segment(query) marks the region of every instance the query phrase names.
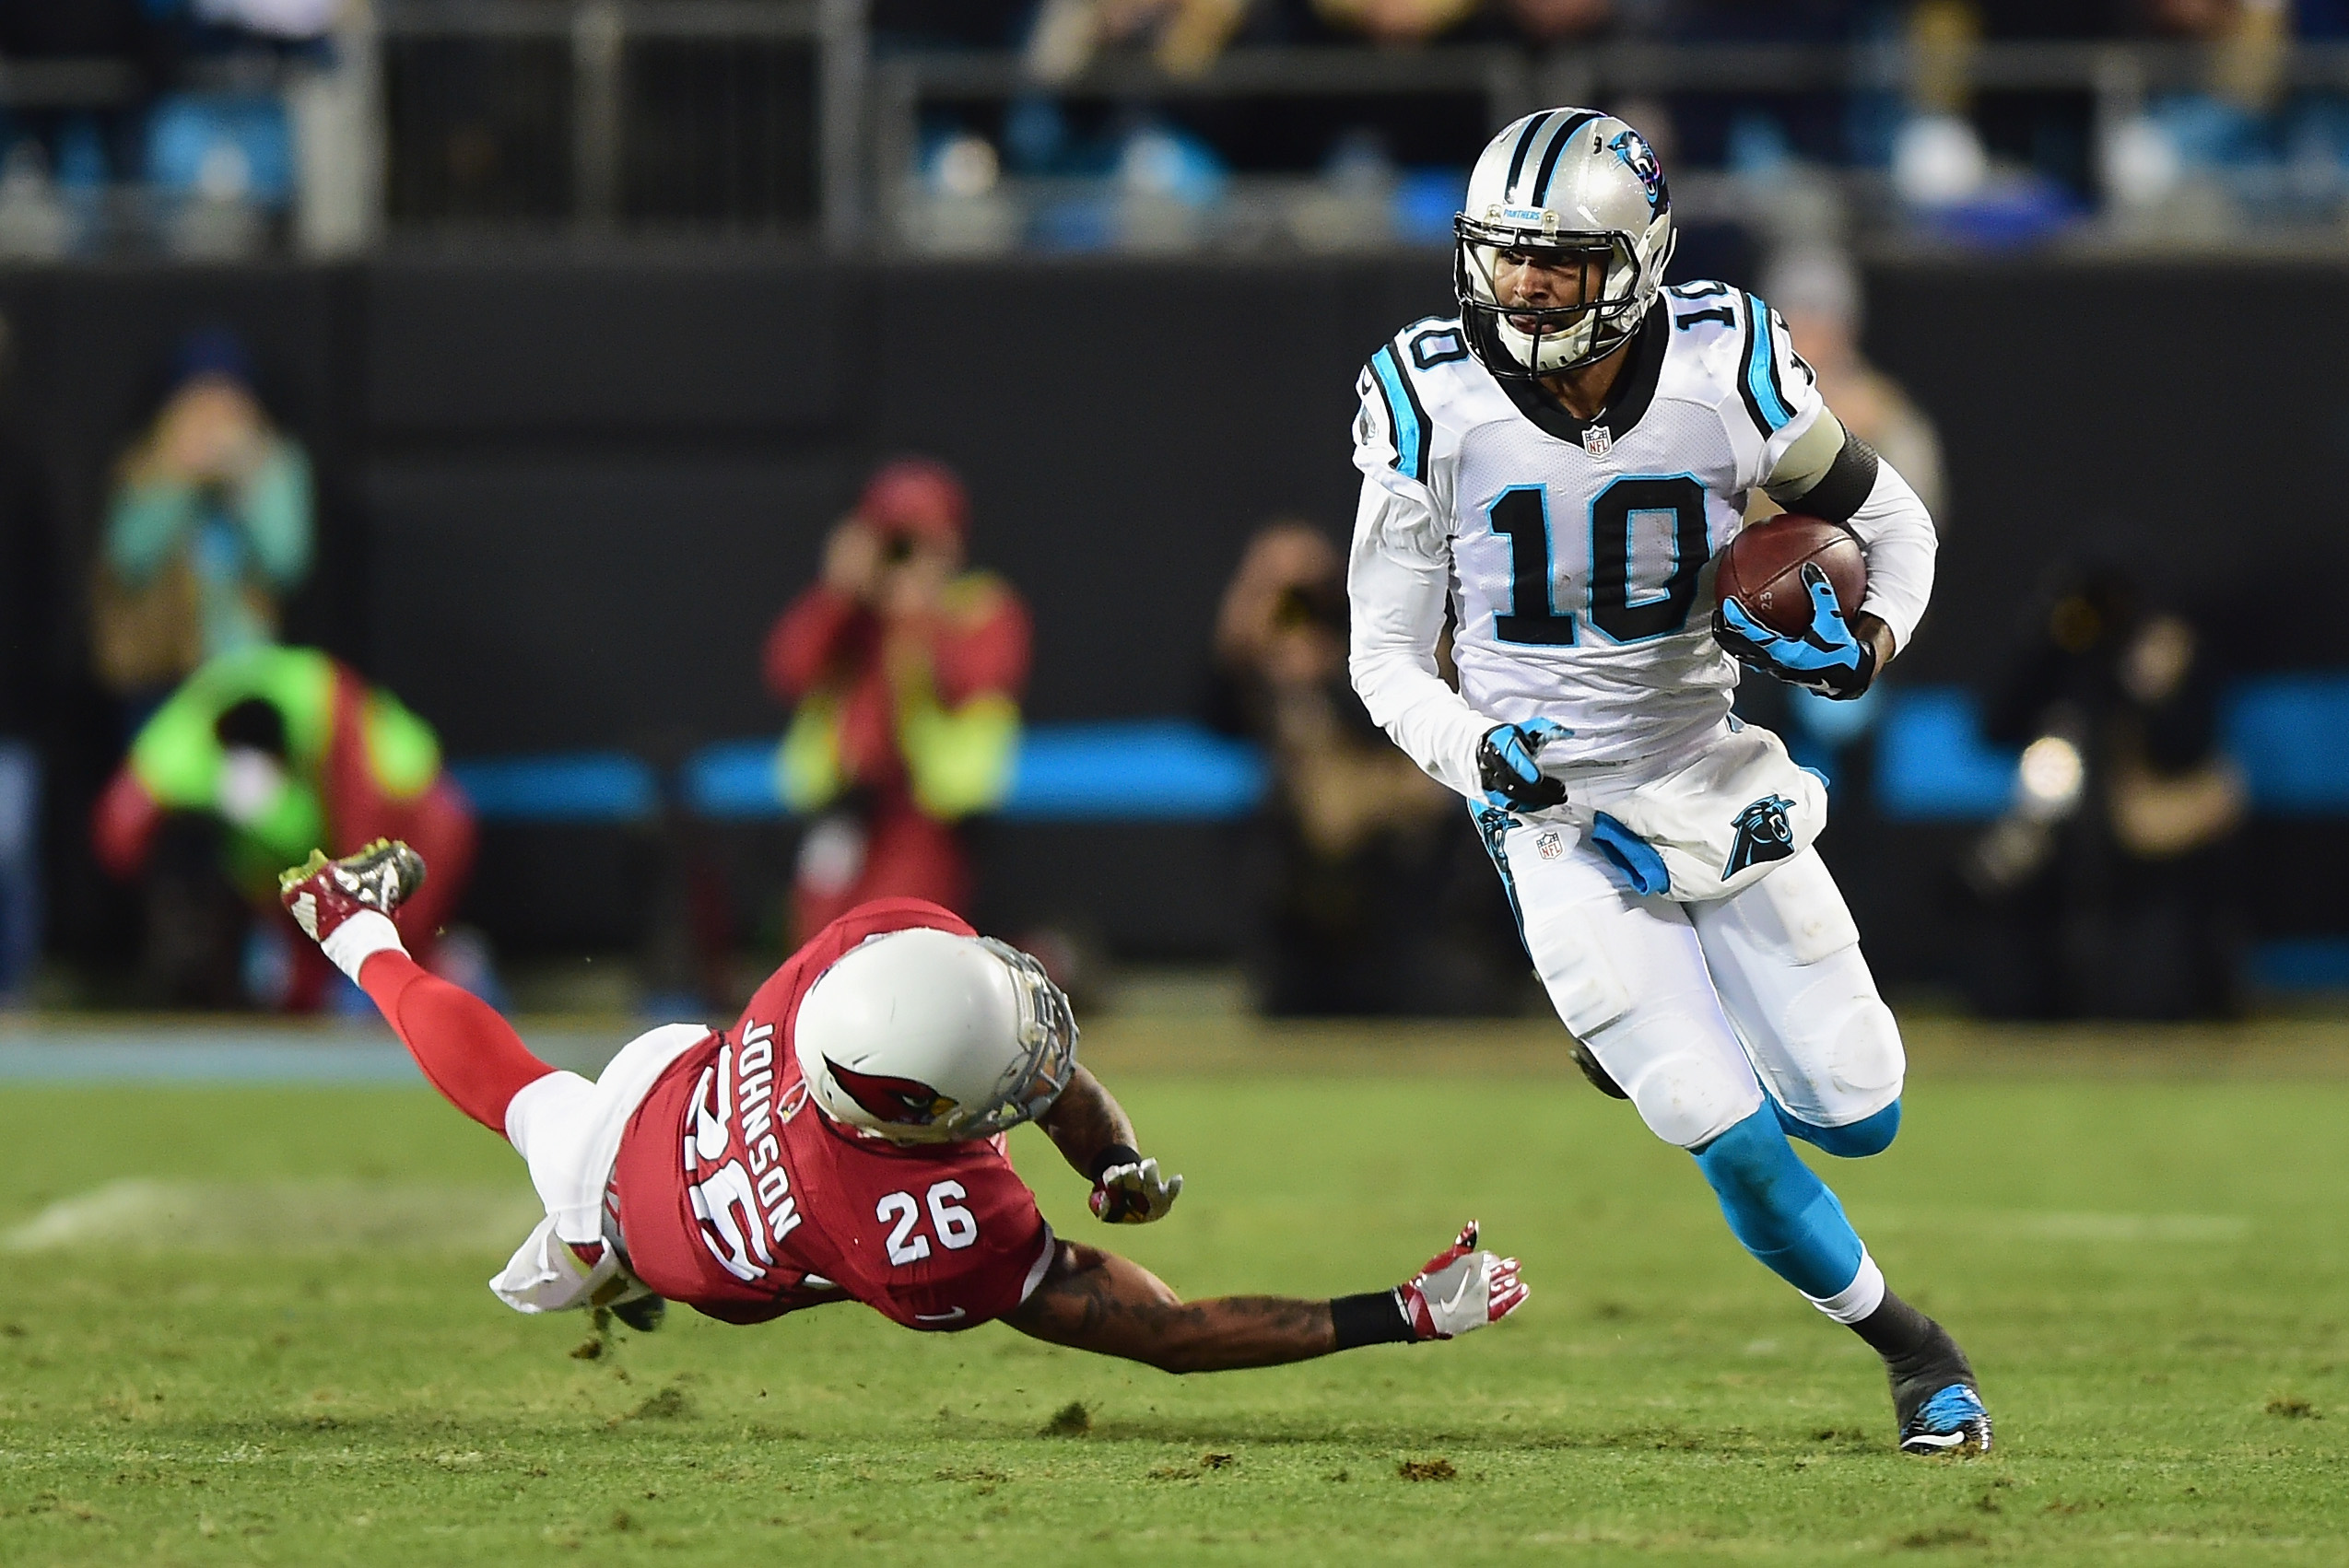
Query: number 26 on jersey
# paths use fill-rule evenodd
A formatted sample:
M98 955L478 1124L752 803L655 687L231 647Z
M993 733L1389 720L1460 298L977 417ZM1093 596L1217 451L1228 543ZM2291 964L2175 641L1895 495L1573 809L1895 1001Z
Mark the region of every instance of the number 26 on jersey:
M886 1243L890 1264L902 1268L931 1257L931 1237L920 1229L924 1205L937 1242L949 1251L970 1247L980 1236L977 1218L959 1200L969 1196L960 1181L945 1180L929 1187L920 1205L910 1192L892 1192L881 1198L875 1207L875 1219L892 1225Z

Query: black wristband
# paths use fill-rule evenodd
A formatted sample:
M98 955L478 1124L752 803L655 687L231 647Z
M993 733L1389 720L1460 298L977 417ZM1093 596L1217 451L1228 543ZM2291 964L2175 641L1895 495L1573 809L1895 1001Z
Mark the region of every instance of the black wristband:
M1330 1305L1336 1350L1342 1351L1370 1344L1415 1341L1417 1338L1392 1289L1331 1299Z
M1095 1185L1099 1186L1106 1171L1120 1165L1139 1164L1142 1157L1137 1150L1121 1143L1112 1143L1098 1153L1092 1162L1090 1176Z

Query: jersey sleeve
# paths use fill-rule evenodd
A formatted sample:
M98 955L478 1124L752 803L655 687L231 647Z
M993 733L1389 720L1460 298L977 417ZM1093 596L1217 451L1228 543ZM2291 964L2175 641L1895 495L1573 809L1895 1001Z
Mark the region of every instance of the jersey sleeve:
M1448 560L1448 501L1453 456L1451 441L1431 413L1426 369L1416 362L1430 333L1408 329L1374 353L1357 380L1359 408L1353 428L1355 462L1368 482L1393 494L1406 504L1396 523L1410 532L1397 534L1392 543L1426 562Z
M1741 330L1732 378L1735 388L1722 409L1739 461L1738 486L1743 490L1767 485L1826 413L1811 368L1798 357L1783 320L1756 296L1742 294L1737 308Z
M1451 563L1448 504L1451 455L1430 417L1406 333L1374 353L1357 382L1361 404L1354 427L1355 462L1364 476L1348 566L1350 678L1367 710L1400 748L1436 779L1467 797L1476 794L1475 748L1487 725L1439 675L1435 651L1444 626Z

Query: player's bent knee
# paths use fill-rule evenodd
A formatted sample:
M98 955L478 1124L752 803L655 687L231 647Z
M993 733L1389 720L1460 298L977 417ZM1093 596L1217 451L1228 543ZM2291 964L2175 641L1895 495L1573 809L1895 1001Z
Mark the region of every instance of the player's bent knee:
M1834 1040L1831 1072L1835 1086L1856 1102L1881 1105L1898 1099L1905 1076L1905 1052L1897 1021L1888 1008L1872 991L1853 998Z
M1790 1135L1803 1139L1826 1153L1840 1158L1865 1158L1881 1153L1894 1141L1900 1125L1901 1108L1898 1099L1858 1121L1837 1127L1821 1127L1797 1121L1780 1111L1780 1124Z
M1635 1081L1622 1084L1649 1129L1662 1141L1684 1149L1708 1144L1753 1114L1762 1104L1760 1090L1748 1074L1742 1078L1726 1071L1720 1062L1695 1051L1661 1056L1650 1062Z

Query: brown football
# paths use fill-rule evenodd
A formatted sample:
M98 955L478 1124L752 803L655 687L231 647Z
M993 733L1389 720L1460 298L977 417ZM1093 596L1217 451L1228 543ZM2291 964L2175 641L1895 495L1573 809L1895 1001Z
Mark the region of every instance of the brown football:
M1781 635L1798 638L1810 627L1810 602L1798 569L1806 562L1818 562L1847 614L1857 612L1865 592L1866 578L1863 556L1855 535L1841 525L1806 515L1786 512L1744 528L1719 555L1715 586L1719 600L1735 599L1751 617Z

